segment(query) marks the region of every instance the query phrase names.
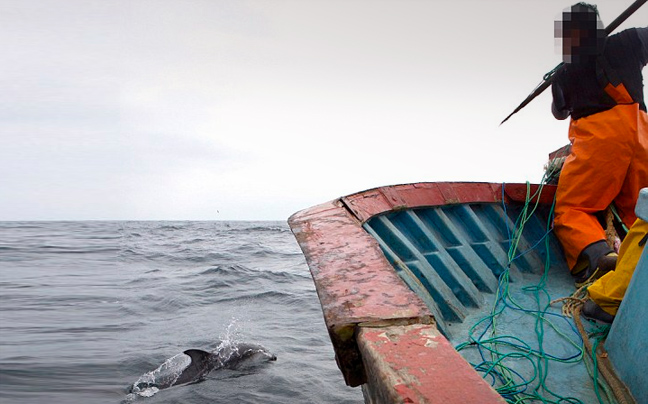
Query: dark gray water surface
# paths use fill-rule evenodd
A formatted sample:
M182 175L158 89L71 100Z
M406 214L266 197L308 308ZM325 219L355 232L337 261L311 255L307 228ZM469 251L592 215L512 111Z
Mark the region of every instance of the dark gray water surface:
M313 283L302 255L287 225L281 222L0 222L0 403L116 403L132 401L138 403L361 403L361 390L347 388L336 366ZM276 362L265 363L250 369L211 372L204 382L160 391L151 397L128 396L128 388L143 374L156 368L166 360L187 349L215 349L220 340L254 342L262 345L278 357Z

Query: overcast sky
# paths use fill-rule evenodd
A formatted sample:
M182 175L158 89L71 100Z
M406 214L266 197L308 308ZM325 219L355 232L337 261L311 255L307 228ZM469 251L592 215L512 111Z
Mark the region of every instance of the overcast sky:
M0 220L123 219L285 220L294 212L344 195L379 186L424 181L538 182L549 152L567 144L567 123L553 120L548 91L501 127L499 123L528 95L545 73L561 61L553 36L553 22L572 1L544 0L263 0L259 1L209 0L40 0L0 0L0 211ZM597 2L603 22L610 23L632 0L607 0ZM648 6L644 6L619 29L647 25Z

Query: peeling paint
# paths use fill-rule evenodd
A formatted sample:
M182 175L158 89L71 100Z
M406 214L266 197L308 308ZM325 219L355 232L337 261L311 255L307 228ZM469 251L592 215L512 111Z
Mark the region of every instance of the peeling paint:
M368 328L360 327L358 334L358 341L368 378L367 385L364 390L374 398L380 398L375 402L396 403L410 402L414 403L463 404L477 404L504 403L503 398L491 388L454 349L451 345L438 331L433 325L415 325L391 326L380 328Z
M438 344L434 339L427 338L425 343L425 347L430 348L435 348L439 345Z

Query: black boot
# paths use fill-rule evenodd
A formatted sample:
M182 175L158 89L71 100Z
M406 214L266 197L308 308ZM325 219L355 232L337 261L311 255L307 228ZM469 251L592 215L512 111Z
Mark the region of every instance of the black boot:
M615 269L617 259L617 255L607 244L603 239L601 241L591 244L582 251L581 258L586 259L588 263L587 267L583 270L573 275L576 287L580 287L589 280L592 281Z
M582 307L581 313L584 317L588 319L597 321L608 324L612 323L615 317L612 315L606 312L592 300L587 300Z

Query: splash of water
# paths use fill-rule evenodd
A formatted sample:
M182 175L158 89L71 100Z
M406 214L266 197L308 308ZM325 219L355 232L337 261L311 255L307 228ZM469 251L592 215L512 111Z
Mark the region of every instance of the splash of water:
M191 358L183 353L180 353L170 358L169 358L155 370L145 373L132 385L131 390L132 394L144 397L151 397L159 391L158 385L172 385L178 378L182 372L191 362Z

